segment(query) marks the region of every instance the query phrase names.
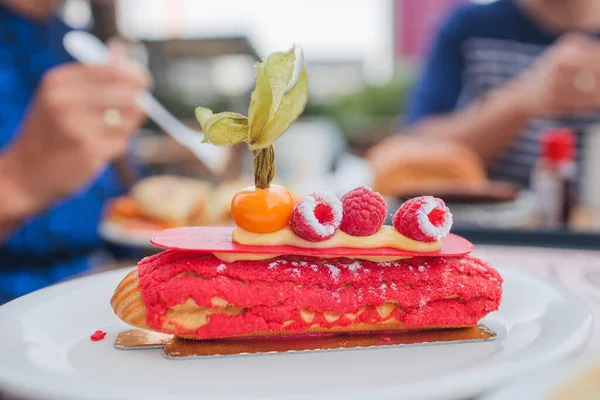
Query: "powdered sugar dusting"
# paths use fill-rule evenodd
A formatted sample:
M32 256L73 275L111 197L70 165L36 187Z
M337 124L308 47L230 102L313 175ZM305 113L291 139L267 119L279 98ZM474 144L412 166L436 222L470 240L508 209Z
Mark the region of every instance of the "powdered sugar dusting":
M278 265L278 262L273 262L268 265L268 269L273 270L271 269L275 269Z
M447 206L445 209L444 222L439 226L434 226L429 219L428 215L438 206L438 201L433 196L423 196L423 203L417 211L417 219L419 224L419 228L428 236L433 238L436 240L440 240L448 235L453 223L453 217Z
M356 290L356 295L358 302L363 302L364 300L363 288L358 288L357 292Z
M320 236L325 237L333 235L341 222L343 214L342 202L331 192L318 192L304 197L303 201L299 204L297 209L311 229ZM315 209L318 204L325 204L331 207L333 217L333 221L329 224L323 224L319 222L315 214Z
M225 264L221 264L216 268L217 272L222 272L226 269L226 265Z
M350 271L355 272L356 272L363 267L362 266L359 262L354 262L352 263L347 265L347 267Z
M292 276L295 277L300 277L301 274L300 269L296 268L295 267L292 271Z
M334 280L337 280L339 277L340 273L340 269L335 266L330 264L326 264L326 266L329 270Z
M421 272L425 272L425 267L422 265L421 264L418 268L418 271Z

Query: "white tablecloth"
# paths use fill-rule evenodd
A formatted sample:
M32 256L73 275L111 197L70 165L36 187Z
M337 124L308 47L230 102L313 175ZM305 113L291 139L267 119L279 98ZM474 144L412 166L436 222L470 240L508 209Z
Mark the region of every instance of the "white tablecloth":
M489 262L494 266L515 269L525 272L543 279L559 283L567 287L586 300L594 315L599 317L594 319L594 332L588 348L600 351L600 251L571 250L544 248L490 246L476 246L473 254Z

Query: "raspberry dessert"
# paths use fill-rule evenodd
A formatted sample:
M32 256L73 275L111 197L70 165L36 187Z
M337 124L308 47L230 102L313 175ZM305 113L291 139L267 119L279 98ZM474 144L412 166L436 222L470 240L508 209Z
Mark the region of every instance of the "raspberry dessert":
M293 49L257 64L257 82L247 117L236 113L214 113L210 110L198 107L197 114L207 142L221 146L245 142L254 156L255 186L240 191L232 198L231 211L236 228L193 227L172 229L155 235L169 239L152 241L166 251L143 259L118 285L110 303L115 313L125 322L135 327L197 340L257 337L308 336L316 334L344 334L362 332L394 332L412 330L455 329L473 326L489 313L498 309L502 293L502 278L489 264L470 255L473 245L451 233L452 215L442 200L427 195L407 201L394 215L393 226L385 225L387 206L381 195L366 187L359 187L338 198L333 193L321 192L309 194L297 204L285 187L272 184L275 174L273 143L301 113L306 103L308 82L301 53ZM270 80L274 74L284 79Z
M356 237L337 229L342 221L344 210L340 201L332 193L314 193L305 197L294 209L288 227L271 234L253 233L255 244L244 244L248 236L234 236L237 243L246 247L285 244L319 246L321 253L311 256L303 255L302 247L288 246L282 255L256 254L229 254L226 260L222 254L206 251L168 250L142 260L137 269L128 274L117 288L111 302L116 314L124 321L133 326L196 340L224 338L346 333L469 328L500 305L502 278L489 264L467 254L444 257L429 251L443 245L452 220L450 212L441 200L428 196L413 199L404 204L394 217L394 227L381 226L378 231L368 236ZM412 257L382 257L358 255L367 241L386 247L399 243L412 252ZM341 256L338 250L343 243L349 244ZM361 188L353 193L370 193ZM331 252L339 255L327 256L328 247Z

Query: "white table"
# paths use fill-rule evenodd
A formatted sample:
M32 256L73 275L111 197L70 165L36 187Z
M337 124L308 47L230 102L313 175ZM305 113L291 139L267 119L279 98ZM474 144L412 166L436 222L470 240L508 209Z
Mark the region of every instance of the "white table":
M516 269L543 279L564 285L587 301L594 315L600 316L600 251L574 250L531 247L490 246L480 245L475 247L473 255L487 261L494 266L498 266ZM600 318L594 318L594 332L591 340L585 352L600 350Z
M594 315L600 316L600 251L574 250L542 248L492 246L479 245L475 247L474 255L489 262L493 266L498 266L520 270L540 278L562 284L583 298L588 304ZM587 349L600 350L600 318L595 319L594 333Z

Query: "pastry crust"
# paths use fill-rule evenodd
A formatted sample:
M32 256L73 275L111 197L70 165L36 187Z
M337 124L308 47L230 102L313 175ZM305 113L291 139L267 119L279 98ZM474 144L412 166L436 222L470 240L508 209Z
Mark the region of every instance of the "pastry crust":
M248 262L222 263L211 256L194 256L190 253L170 251L140 262L146 280L142 286L137 270L130 272L118 286L111 300L111 304L117 316L130 325L190 339L205 339L252 336L275 336L320 333L348 333L355 332L421 330L465 327L474 325L487 313L498 308L501 291L501 277L484 263L468 258L464 265L468 267L461 276L460 262L454 260L451 267L433 265L432 278L445 275L446 284L455 279L461 281L456 285L473 286L464 291L450 292L441 287L445 282L429 283L431 290L425 288L424 293L439 291L438 297L431 295L413 298L421 288L390 291L387 298L384 293L370 293L370 300L362 301L363 291L352 287L353 277L344 277L345 271L336 279L340 285L336 290L318 289L301 292L301 287L315 281L313 276L307 276L303 283L286 281L286 271L244 280L237 272L254 268L268 270L272 262ZM352 312L342 308L333 309L332 297L356 289L359 297ZM400 263L364 263L364 269L374 269L367 274L377 273L376 268L405 268L408 276L410 264ZM327 283L329 265L307 264L307 273L324 274L322 282ZM356 274L356 265L347 261L337 261L334 267L355 269L350 274ZM265 298L277 297L280 291L281 297L269 306L264 304ZM427 272L420 272L422 264L415 267L422 276L409 282L419 282ZM256 304L244 298L252 298L258 291L268 297L256 296ZM168 298L169 290L173 290L178 299ZM401 283L388 281L390 289ZM298 297L286 297L290 290ZM176 267L164 275L166 268ZM297 275L293 267L289 274ZM224 274L229 268L232 274ZM147 304L154 310L149 312ZM352 308L353 299L348 302ZM215 273L206 272L214 269Z
M374 170L374 189L383 195L392 196L398 196L407 193L426 193L439 191L440 187L446 188L458 185L467 185L475 187L486 183L486 173L484 164L477 154L466 147L449 141L439 141L412 136L402 136L398 135L386 139L369 151L367 158Z
M124 279L118 285L111 299L110 303L116 315L122 320L132 326L144 329L148 329L146 322L146 308L141 297L138 285L138 271L135 269L126 275Z

